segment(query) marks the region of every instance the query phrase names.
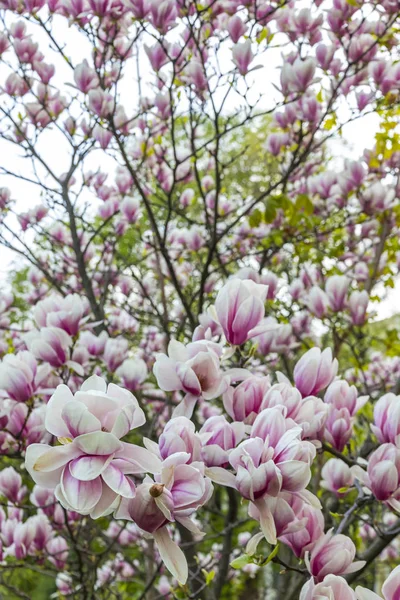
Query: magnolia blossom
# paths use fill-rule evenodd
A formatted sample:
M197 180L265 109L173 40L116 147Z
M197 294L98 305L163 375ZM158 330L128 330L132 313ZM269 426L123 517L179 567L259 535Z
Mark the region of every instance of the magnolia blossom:
M175 411L175 415L183 414L190 417L193 410L195 400L201 396L206 400L210 400L219 396L228 388L230 381L229 374L224 374L220 368L220 360L221 348L216 344L204 341L192 342L186 346L175 340L171 340L168 346L168 356L164 354L158 354L153 369L159 387L166 391L180 390L186 393L186 401L178 408L179 412Z
M34 331L25 335L25 340L29 350L36 358L46 362L53 367L60 367L66 365L74 369L79 373L83 374L81 366L70 360L70 352L72 344L72 337L63 330L57 327L44 327L38 332Z
M251 279L242 280L235 278L227 282L218 294L215 304L215 311L217 319L221 326L228 342L233 345L240 345L263 331L257 328L264 316L265 311L264 306L268 291L268 286L255 283Z
M356 412L364 406L368 400L369 396L362 396L358 397L358 393L355 386L349 386L348 382L344 380L337 380L330 384L324 395L324 401L329 404L333 405L337 409L346 408L349 412L350 416L354 416Z
M383 600L398 600L400 593L400 566L397 566L391 573L387 578L383 584L382 589L382 594ZM378 595L366 589L361 587L356 587L356 596L357 600L382 600L381 596Z
M76 294L72 294L64 298L55 294L53 294L45 299L37 303L33 311L35 321L40 328L47 327L55 327L63 330L69 335L74 336L78 334L82 320L86 312L87 308L81 297Z
M337 359L332 359L332 352L330 348L326 348L323 352L318 348L313 348L305 353L296 364L294 370L294 379L296 387L299 389L303 396L313 395L325 388L331 383L337 373L338 365Z
M263 410L257 417L251 429L250 438L240 443L229 455L229 462L236 474L234 474L218 467L209 468L206 473L217 483L235 488L245 498L251 501L258 511L261 529L268 542L274 544L277 536L276 527L271 509L271 502L282 492L289 492L319 507L319 501L305 489L311 477L310 465L315 455L315 447L308 442L301 441L301 428L294 426L293 421L286 420L284 415L285 409L281 406Z
M286 531L283 535L279 535L279 539L291 548L295 555L300 558L304 558L306 552L311 551L324 532L324 518L321 510L304 502L299 497L293 496L291 503L294 513L294 517L292 531ZM275 515L273 520L277 521Z
M354 474L350 467L340 459L332 458L327 461L323 467L321 472L322 478L321 486L327 490L333 493L337 496L340 497L344 496L353 485L354 481Z
M141 426L145 421L144 413L131 393L113 384L107 385L104 380L96 376L92 376L82 385L81 390L73 395L67 386L61 384L51 398L46 408L45 424L47 431L56 437L60 445L52 447L45 444L32 444L26 450L26 468L36 483L40 486L55 489L55 496L65 507L83 514L89 514L94 518L110 513L117 505L120 497L132 498L135 494L135 485L132 479L126 476L148 471L153 472L159 468L160 461L145 449L119 441L131 430Z
M303 587L301 591L299 600L356 600L356 595L350 587L345 579L339 576L331 574L328 574L321 583L314 583L313 579L310 579ZM366 596L364 600L368 600Z
M171 538L166 525L176 521L194 533L201 533L190 517L197 509L205 504L211 497L213 490L210 479L204 475L204 463L194 462L187 464L190 455L183 452L178 452L169 457L153 480L147 477L142 484L138 486L136 496L130 500L124 498L116 514L116 518L126 518L134 520L139 527L153 536L165 565L181 584L185 584L188 574L188 569L185 557L181 549Z
M253 424L254 420L261 409L264 398L266 394L271 387L270 377L256 377L252 376L247 378L235 388L229 386L223 395L224 408L231 418L237 421L241 421L247 424Z
M220 415L208 418L199 432L203 447L201 453L202 459L207 466L227 466L229 458L229 450L233 449L245 436L245 425L241 422L229 423L224 416Z
M126 359L117 370L116 373L121 379L125 387L130 390L133 391L140 389L141 385L146 379L148 374L147 365L140 357L134 357L136 358Z
M16 401L23 402L27 401L38 391L45 391L41 386L45 383L46 379L52 369L49 364L38 366L36 359L29 351L22 351L15 355L11 354L6 355L0 365L0 395L4 395L4 391L8 397Z
M381 397L375 405L374 410L374 424L371 425L371 429L381 443L390 442L400 447L400 397L392 393L388 393Z
M350 538L342 534L334 535L333 530L330 530L320 538L310 553L306 555L306 564L309 571L313 576L317 582L322 582L327 575L342 575L356 571L364 567L365 561L354 561L356 550L354 543Z
M382 502L386 502L390 506L396 511L400 511L400 450L393 444L387 443L382 445L370 455L368 462L367 473L360 466L353 467L353 471L355 475L365 486L369 488L377 499Z

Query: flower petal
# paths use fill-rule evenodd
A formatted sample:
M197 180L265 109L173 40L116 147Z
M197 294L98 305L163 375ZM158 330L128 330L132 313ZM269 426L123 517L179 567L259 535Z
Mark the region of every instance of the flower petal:
M80 389L84 392L89 391L99 391L105 393L107 389L107 385L106 381L102 378L96 375L92 375L82 384Z
M69 466L71 474L77 479L84 481L89 481L94 479L101 475L101 474L107 467L113 456L109 456L82 456L72 461Z
M101 423L94 415L90 413L87 407L81 402L74 400L70 400L63 409L61 415L62 420L66 423L69 431L69 435L74 438L87 433L101 430Z
M56 390L50 399L46 407L45 428L53 435L57 437L68 437L70 434L67 426L64 422L61 416L62 411L69 401L73 400L73 396L68 386L63 384L58 386Z
M88 433L77 437L74 442L78 448L87 454L94 455L107 455L112 454L121 449L121 442L112 434L107 432L97 431L96 432Z
M71 443L65 445L52 447L48 447L48 450L39 456L33 466L33 471L50 472L66 465L67 463L80 455L80 450L75 444Z
M167 568L180 584L184 585L186 583L188 576L188 567L184 553L182 551L176 543L172 540L166 527L163 527L156 531L153 535L162 560Z
M111 464L104 470L102 474L102 478L104 482L108 485L111 490L120 495L127 498L133 498L135 495L135 486L132 480L127 477L117 468Z
M80 481L71 475L68 465L64 470L61 480L61 490L67 502L73 509L82 514L89 514L100 500L102 492L102 482L100 477L90 481Z

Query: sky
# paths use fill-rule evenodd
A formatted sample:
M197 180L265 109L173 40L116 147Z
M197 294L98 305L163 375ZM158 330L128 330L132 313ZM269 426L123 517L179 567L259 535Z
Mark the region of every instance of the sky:
M342 139L334 141L330 146L332 154L340 159L347 158L357 160L362 154L365 148L371 147L374 143L374 137L379 125L378 115L368 115L344 127ZM262 64L264 68L253 72L252 90L255 94L264 93L265 102L273 106L280 96L272 85L279 83L279 66L281 62L281 51L277 48L269 50L265 56L256 58L253 64ZM40 202L39 189L20 180L0 175L0 186L7 185L12 191L12 197L16 200L15 207L18 212L27 211ZM89 55L87 43L75 29L66 25L66 21L58 17L56 21L55 34L56 39L61 40L66 44L72 61L77 65L84 57ZM26 174L26 160L21 160L19 149L0 140L0 155L2 159L1 165L16 168L22 173ZM44 140L44 152L51 150L51 164L56 173L65 173L68 156L65 149L59 146L53 150L51 132ZM377 318L381 319L391 316L396 312L396 298L400 290L400 286L397 282L395 287L379 305ZM12 268L15 254L11 251L0 246L0 280L5 279ZM71 72L63 60L56 63L56 74L53 81L63 88L66 82L72 83ZM137 88L136 74L131 72L126 79L126 95L128 99ZM40 47L49 47L45 34L35 27L33 31L35 39L39 41ZM143 51L140 56L141 70L144 74L149 72L147 58ZM226 108L230 111L235 110L235 101L232 97ZM146 95L146 78L140 81ZM230 54L221 60L230 61ZM0 80L4 75L0 67ZM47 62L55 62L48 59L45 51Z

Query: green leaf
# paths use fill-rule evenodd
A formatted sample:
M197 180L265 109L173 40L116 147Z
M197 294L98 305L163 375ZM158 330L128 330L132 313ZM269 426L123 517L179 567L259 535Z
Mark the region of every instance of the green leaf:
M265 566L271 562L278 553L279 549L279 541L276 546L275 546L273 550L269 555L260 565L261 566Z
M213 580L215 577L215 571L213 570L209 572L208 572L204 569L202 569L202 573L204 577L206 585L210 585L210 584Z
M251 227L258 227L260 224L262 220L262 214L260 210L259 209L255 209L249 218L249 223Z
M238 570L249 564L253 563L253 557L250 556L246 554L244 554L234 559L230 564L230 566L234 569Z

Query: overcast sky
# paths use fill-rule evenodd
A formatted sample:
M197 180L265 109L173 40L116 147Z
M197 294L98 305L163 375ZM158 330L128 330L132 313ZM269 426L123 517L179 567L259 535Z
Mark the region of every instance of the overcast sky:
M362 154L364 149L372 146L379 123L377 115L368 115L346 126L343 131L342 139L331 142L331 150L333 154L341 158L345 157L357 160ZM280 49L268 51L264 58L259 56L253 63L263 64L263 68L252 73L254 93L265 93L265 100L269 105L279 98L279 94L271 84L279 82L279 66L281 62L281 56ZM6 185L12 189L12 196L16 201L16 208L18 212L27 211L40 201L39 189L21 181L0 176L0 186ZM57 18L56 27L56 38L64 40L74 63L78 64L85 56L89 56L88 48L82 36L73 28L67 27L64 19ZM17 147L0 142L0 155L6 158L7 165L13 168L17 167L21 172L25 172L27 167L27 161L19 159ZM51 154L51 163L55 173L64 173L69 160L64 148L58 147L54 150L51 143L51 133L47 141ZM378 318L385 318L397 312L395 299L399 291L398 283L395 289L390 291L386 299L378 307ZM0 278L4 279L12 266L14 254L10 251L0 246ZM66 81L72 82L71 72L64 62L56 63L56 76L54 80L57 85L63 86ZM137 83L133 80L136 75L130 73L126 79L127 98L131 97L132 92L137 89ZM35 27L32 31L36 40L40 42L41 48L48 44L41 32ZM145 54L141 58L143 66L142 72L150 72ZM232 97L231 103L227 105L228 110L235 110L235 102ZM52 62L48 56L45 51L46 62ZM0 67L0 76L3 80L4 73ZM142 85L146 91L146 81L142 81ZM100 154L96 153L97 159ZM230 56L225 59L230 60Z

